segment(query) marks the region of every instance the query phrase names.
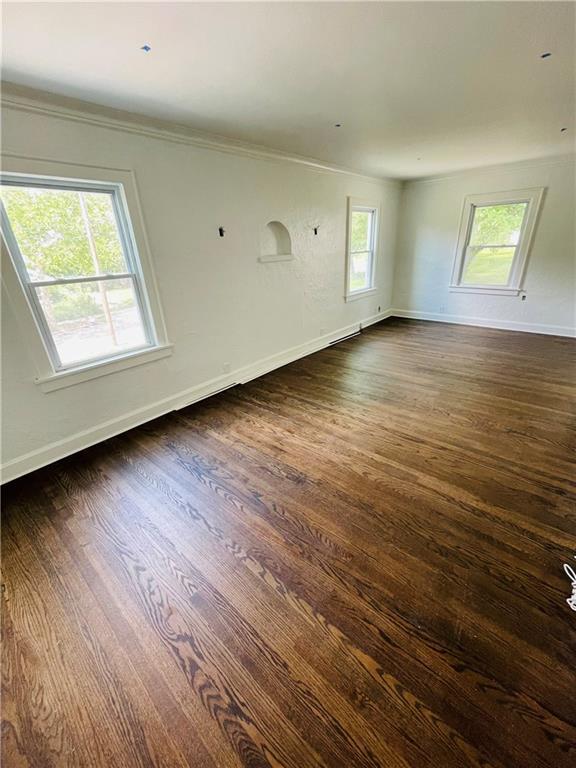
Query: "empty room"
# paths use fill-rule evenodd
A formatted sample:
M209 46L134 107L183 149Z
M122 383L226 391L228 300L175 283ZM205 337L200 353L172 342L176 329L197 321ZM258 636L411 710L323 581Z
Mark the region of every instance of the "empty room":
M91 2L3 2L2 11L0 222L2 258L2 381L1 524L2 614L1 761L4 768L567 768L576 765L576 2Z

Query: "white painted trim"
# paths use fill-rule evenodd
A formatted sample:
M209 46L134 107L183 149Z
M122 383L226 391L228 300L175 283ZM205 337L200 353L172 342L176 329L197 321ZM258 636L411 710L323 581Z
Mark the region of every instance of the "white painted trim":
M399 186L402 181L392 178L371 176L350 168L322 162L316 159L292 154L259 145L196 130L188 126L102 106L94 103L64 97L3 81L2 86L2 109L10 109L88 124L98 127L196 147L219 152L302 165L316 171L349 175L372 183Z
M497 320L448 314L432 313L392 308L388 316L395 317L424 320L436 322L473 326L504 330L569 337L576 337L576 327L543 324L527 323L517 321Z
M371 316L364 320L360 323L361 329L368 327L392 316L392 309L388 309Z
M508 172L513 173L540 167L545 167L555 165L563 165L576 162L576 153L566 153L568 154L557 155L509 163L493 164L486 166L476 166L471 168L463 169L449 173L417 178L407 178L403 180L404 185L415 184L427 184L443 182L447 182L469 176L487 174L492 174L495 172Z
M135 174L132 170L56 161L14 154L2 153L2 174L25 178L29 176L56 181L75 182L116 187L124 214L122 221L126 229L125 236L129 239L128 247L134 247L132 268L139 276L143 316L148 315L152 323L150 327L150 342L154 349L169 347L169 342L154 267L138 193ZM2 247L2 277L32 357L38 380L53 379L58 372L46 344L51 335L48 329L42 329L38 322L39 317L31 305L25 287L25 281L18 276L16 262L10 256L4 233L0 239ZM102 364L115 364L117 359L105 359ZM86 363L87 368L91 367L96 361Z
M508 295L517 296L523 292L521 288L498 287L496 286L490 287L459 285L450 285L449 288L450 292L455 293L469 293L478 294L501 295Z
M473 318L462 316L427 313L392 308L371 316L362 321L337 330L300 345L268 357L230 373L207 381L171 396L80 432L7 462L1 467L2 483L7 482L142 424L167 413L183 408L237 384L242 384L301 358L325 348L337 340L390 317L400 317L448 323L571 337L576 337L576 330L571 327L503 321L498 322L483 318Z
M545 190L544 186L531 188L466 195L463 203L457 244L454 256L450 290L460 290L464 292L513 294L518 295L522 288L531 247ZM521 226L519 241L515 248L507 285L478 285L461 283L466 263L466 253L468 249L476 210L479 207L515 203L526 203L527 207Z
M569 153L514 162L471 167L444 174L433 175L421 178L374 176L347 167L329 164L315 159L291 154L270 148L196 130L189 126L112 108L35 89L2 81L2 108L45 115L51 117L90 124L99 127L141 135L174 143L184 144L226 153L291 163L306 166L319 172L349 175L369 182L398 188L408 184L424 184L448 181L470 175L491 173L495 171L512 172L576 161L576 154Z
M370 296L374 294L378 291L378 287L372 287L367 289L354 292L346 294L344 298L346 302L350 302Z
M343 337L359 332L362 328L377 322L389 316L387 311L324 335L303 344L287 349L280 353L267 357L222 376L211 379L144 407L126 413L119 417L104 422L7 462L1 467L2 483L7 482L142 424L172 411L183 408L237 384L244 384L275 369L318 351Z
M380 207L378 203L353 196L347 196L346 234L345 282L344 297L346 302L361 298L376 290L376 273L379 250L380 228ZM351 237L352 215L355 209L361 209L372 213L372 228L370 240L371 250L363 253L371 252L369 287L355 292L350 291L350 271L352 258L351 243Z
M268 263L289 261L293 261L296 257L292 254L278 254L274 255L266 255L257 257L260 263Z
M66 369L47 376L35 378L35 383L46 393L72 386L91 379L111 374L129 368L148 363L170 356L173 351L173 344L160 345L140 349L120 355L113 359L109 358L104 362L83 365L75 369Z

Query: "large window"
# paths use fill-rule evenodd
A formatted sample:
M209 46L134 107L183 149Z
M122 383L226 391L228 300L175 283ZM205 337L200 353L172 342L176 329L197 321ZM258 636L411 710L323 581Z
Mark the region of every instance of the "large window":
M0 177L0 198L2 231L17 273L55 372L63 371L110 360L158 345L139 260L121 184L71 180L5 174Z
M377 215L378 211L376 207L356 204L350 199L348 215L348 249L346 298L358 297L374 289L374 278L377 232Z
M529 248L542 195L542 189L530 189L486 195L475 195L466 197L452 279L452 289L465 291L517 293L521 288Z

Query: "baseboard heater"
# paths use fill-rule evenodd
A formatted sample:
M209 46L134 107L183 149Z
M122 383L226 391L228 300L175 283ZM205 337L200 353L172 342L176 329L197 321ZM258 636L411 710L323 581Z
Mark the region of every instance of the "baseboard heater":
M330 342L328 346L332 346L341 342L355 337L361 334L361 326L358 330L352 333L337 339Z
M188 402L179 405L172 410L178 411L196 403L200 402L200 401L221 393L238 385L239 382L234 382L225 386L205 394Z
M235 381L222 387L204 394L199 397L178 405L173 411L177 411L187 407L208 398L221 393L236 386L241 385L250 381L254 378L258 378L263 374L259 374L244 381ZM327 346L332 346L341 342L355 337L361 334L362 329L360 325L357 330L353 332L330 342Z

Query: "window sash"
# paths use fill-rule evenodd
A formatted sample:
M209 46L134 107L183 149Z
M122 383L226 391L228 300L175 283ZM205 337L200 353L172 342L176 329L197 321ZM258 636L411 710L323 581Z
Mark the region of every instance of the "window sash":
M507 244L491 243L489 242L480 244L470 245L469 242L466 245L466 250L480 250L484 248L498 248L517 249L519 244Z
M357 206L353 206L351 214L353 219L355 213L359 213L368 214L367 241L365 244L368 247L360 249L357 251L352 250L351 241L350 246L351 252L359 252L363 253L373 249L374 212L374 209ZM350 233L350 240L352 240L352 233Z
M131 346L125 346L115 352L110 352L100 355L95 355L77 360L73 360L66 364L62 363L62 359L50 325L43 307L40 292L43 288L60 285L97 284L110 281L102 280L98 277L85 280L43 282L39 284L30 283L29 285L32 295L32 300L42 314L45 322L45 326L50 334L49 340L54 356L59 362L58 371L64 371L71 368L75 369L105 361L111 361L129 354L154 346L146 336L146 329L142 312L137 300L137 281L135 276L130 274L118 277L118 279L130 280L136 299L136 307L141 323L143 332L146 340L143 344L135 344ZM115 331L120 330L115 325Z
M470 292L519 294L524 279L528 257L545 189L544 187L531 188L466 196L464 200L450 286L452 290ZM525 204L526 206L517 243L501 246L510 249L515 248L506 283L470 283L462 281L470 257L469 250L476 209L502 205ZM483 244L483 248L499 248L499 244ZM481 247L478 243L475 247Z
M58 278L36 281L30 279L25 261L11 226L10 220L2 200L0 198L0 225L21 284L52 365L55 372L80 368L100 362L117 359L138 350L156 346L158 342L139 261L135 247L135 242L128 215L122 184L81 181L43 177L18 176L9 174L0 174L0 185L27 188L56 189L79 192L98 192L110 195L117 229L125 263L129 271L120 273L102 274L65 278ZM146 344L120 350L116 353L90 358L66 365L62 363L50 326L38 295L37 289L45 286L93 282L118 279L131 279Z
M353 255L355 254L368 253L372 254L373 252L372 248L367 248L369 249L352 250L349 252Z
M507 272L507 280L500 282L491 282L485 284L497 289L500 288L508 288L512 279L513 271L515 264L515 260L517 257L518 246L513 245L501 246L493 246L489 245L473 246L468 245L466 249L463 260L460 281L461 287L485 287L476 281L467 281L466 276L467 270L470 264L476 256L476 252L485 249L498 249L512 252Z
M521 203L527 201L506 201L506 203L494 203L490 202L478 205L472 204L470 208L469 215L468 228L461 258L461 267L458 281L458 285L469 288L482 288L489 287L494 289L511 287L510 286L514 276L519 247L523 237L526 220L526 215L525 213L522 222L518 242L515 246L510 244L502 245L489 243L470 245L476 214L478 208L490 208L496 205ZM513 249L513 254L506 282L501 283L485 284L465 282L464 278L467 267L477 251L485 248L500 248Z
M372 286L373 260L373 250L363 251L354 251L350 253L350 266L348 279L349 281L349 290L350 294L370 289ZM351 280L354 273L352 260L354 256L362 255L364 254L368 254L366 274L366 284L359 288L352 289L351 285Z
M133 272L124 272L122 273L110 273L99 274L92 276L82 276L67 278L57 278L38 281L28 280L28 284L34 287L43 287L53 285L61 285L101 281L107 281L119 279L128 279L137 277Z
M350 253L351 258L352 257L357 256L365 254L368 254L368 264L370 265L372 261L373 257L373 251L371 250L363 250L361 251L354 251ZM350 265L350 271L352 271L352 262Z
M369 220L367 249L355 250L352 249L352 233L350 224L348 247L348 257L347 294L350 295L372 289L374 282L374 263L375 241L377 209L371 206L353 205L350 208L350 223L354 213L369 213ZM365 285L360 288L351 288L351 279L353 272L352 257L361 254L368 254L367 267L367 281Z

